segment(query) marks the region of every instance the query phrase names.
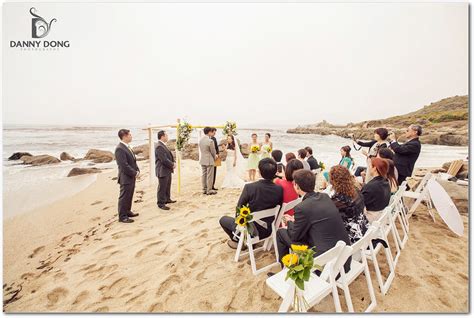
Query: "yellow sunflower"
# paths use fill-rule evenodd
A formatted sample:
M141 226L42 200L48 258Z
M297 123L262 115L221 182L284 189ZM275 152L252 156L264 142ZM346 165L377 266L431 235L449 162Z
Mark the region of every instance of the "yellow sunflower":
M250 208L248 206L244 206L240 208L240 215L244 217L247 217L250 213Z
M306 245L299 245L291 244L291 249L295 252L305 252L308 248L308 246Z
M246 221L245 217L239 216L235 219L235 222L236 224L241 226L245 226L247 222Z
M295 264L297 264L298 260L298 256L295 254L286 254L282 259L283 264L287 267L289 267Z

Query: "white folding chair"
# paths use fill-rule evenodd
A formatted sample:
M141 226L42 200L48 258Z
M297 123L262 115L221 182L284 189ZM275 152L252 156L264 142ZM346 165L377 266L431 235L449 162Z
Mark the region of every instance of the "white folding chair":
M426 186L428 182L431 178L437 178L430 173L427 173L417 187L415 191L404 191L403 197L414 199L416 200L411 206L408 213L407 218L409 219L418 207L422 201L426 202L428 208L428 212L434 221L435 221L434 213L432 211L432 207L431 198L428 190Z
M393 280L395 276L395 268L394 259L390 249L390 245L388 241L387 234L387 226L389 219L390 208L388 206L384 211L378 221L373 222L372 225L374 229L374 235L373 239L378 238L384 240L388 246L385 249L381 243L377 244L375 248L374 248L371 240L368 251L365 251L366 257L368 260L372 261L375 269L377 280L379 284L382 294L385 295L388 291ZM378 253L382 248L384 249L386 258L389 268L389 274L384 282L380 269L377 258Z
M265 250L267 242L272 239L272 235L269 236L261 240L258 235L254 237L250 237L252 236L247 231L245 240L248 248L248 252L242 252L242 249L244 241L244 237L243 233L239 233L238 236L239 240L234 260L238 263L240 256L249 255L253 274L256 275L272 267L275 263L270 264L262 268L257 270L255 258L255 252L262 250ZM275 207L270 209L258 211L252 213L253 219L248 223L250 224L254 222L260 223L262 219L270 217L276 217L280 210L280 204ZM253 247L254 244L261 243L259 242L264 242L263 246L259 247L255 249Z
M273 244L274 249L276 258L276 261L279 262L280 260L278 252L277 243L277 231L279 228L282 222L285 213L290 210L292 209L302 201L302 198L298 198L288 203L283 203L283 204L275 220L272 224L272 240L268 240L268 245L266 249L267 250L269 250Z
M341 276L337 281L337 287L344 291L347 306L349 312L354 312L352 301L349 289L349 285L353 282L363 273L364 273L366 280L371 302L364 312L369 312L373 311L377 304L375 294L365 253L374 235L375 231L372 225L367 231L364 236L351 246L352 254L352 258L350 271L346 274L343 269L341 272ZM347 245L344 249L348 249Z
M402 199L403 194L406 189L406 180L400 186L398 190L391 198L390 204L394 206L392 210L392 219L394 230L398 244L402 250L403 249L408 239L408 232L409 230L408 225L408 221L406 216ZM399 222L403 237L400 234L396 226L397 221Z
M337 312L342 312L335 279L340 269L335 266L344 264L350 254L346 256L345 260L342 260L341 256L346 245L344 241L338 241L336 246L314 259L314 263L320 266L324 266L322 273L319 277L312 272L308 282L305 282L305 288L303 292L304 297L308 303L310 308L317 304L328 295L332 293L335 308ZM289 279L285 281L287 270L285 267L283 270L267 279L265 283L283 299L278 311L281 312L287 312L292 305L294 297L295 285Z

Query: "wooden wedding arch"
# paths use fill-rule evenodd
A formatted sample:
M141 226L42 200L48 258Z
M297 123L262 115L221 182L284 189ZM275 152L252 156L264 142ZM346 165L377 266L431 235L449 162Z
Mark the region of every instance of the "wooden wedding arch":
M155 173L155 150L153 138L153 131L158 129L171 128L176 129L176 141L179 134L179 129L181 121L180 119L177 119L177 123L170 125L150 125L142 130L148 130L149 161L149 182L150 186L154 184L156 178ZM181 154L176 145L175 149L177 170L177 194L181 193L180 192L181 184ZM192 125L193 130L197 128L213 127L219 129L223 129L225 126L205 125ZM201 136L201 132L199 132L198 138Z

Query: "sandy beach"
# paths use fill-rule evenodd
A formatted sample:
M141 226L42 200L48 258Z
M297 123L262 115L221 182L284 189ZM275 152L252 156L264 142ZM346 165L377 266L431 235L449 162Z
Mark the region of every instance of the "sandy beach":
M182 173L183 181L181 195L176 194L175 180L173 180L172 197L178 200L167 213L156 208L156 185L149 186L147 173L148 161L140 161L140 167L144 173L137 183L133 207L140 215L133 224L117 223L117 202L118 188L115 169L99 174L96 182L78 194L25 214L19 215L4 221L4 312L13 312L277 312L281 300L265 283L266 275L253 276L246 258L237 263L233 261L234 252L226 244L227 238L217 222L222 215L232 215L240 191L221 189L216 196L203 196L200 187L200 167L196 161L184 160ZM467 210L460 210L465 226L465 236L457 238L438 217L434 224L426 210L419 209L410 224L410 238L400 257L396 270L397 274L387 295L382 296L372 276L377 298L376 312L468 312L468 244L469 234ZM362 310L369 304L365 279L361 277L350 287L356 312ZM311 311L334 312L332 298L328 297ZM258 254L258 265L268 264L274 261L273 253ZM221 184L225 172L222 167L218 169L217 186ZM341 292L340 297L345 311L344 297Z

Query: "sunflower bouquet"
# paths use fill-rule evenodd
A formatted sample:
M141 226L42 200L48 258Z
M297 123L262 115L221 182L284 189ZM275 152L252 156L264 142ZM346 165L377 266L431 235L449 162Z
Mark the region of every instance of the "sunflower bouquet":
M264 145L263 148L267 153L271 153L272 152L272 148L268 145Z
M307 310L309 306L307 302L303 297L304 285L305 282L309 281L311 273L315 267L319 269L321 268L319 266L314 264L314 250L305 245L298 245L292 244L291 248L293 252L284 256L282 259L283 264L288 270L285 280L292 279L295 285L295 291L293 307L298 312Z
M233 135L233 136L237 135L236 129L237 127L235 122L231 121L227 121L225 125L224 124L223 133L224 136L229 135Z
M251 148L251 152L254 153L258 153L256 152L260 151L260 146L257 145L253 145Z
M250 235L253 235L253 228L249 223L253 218L251 211L248 204L240 207L236 207L236 211L235 222L237 226L237 230L244 235L244 239L245 241L247 231Z
M321 171L324 171L326 168L325 164L323 164L325 163L321 161L320 160L319 165L321 169Z
M191 125L187 122L185 121L181 121L183 122L180 122L177 129L178 131L176 143L177 150L180 151L182 150L189 140L191 136L191 133L193 129Z

